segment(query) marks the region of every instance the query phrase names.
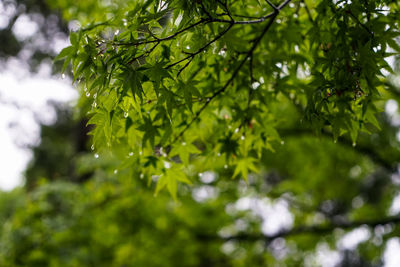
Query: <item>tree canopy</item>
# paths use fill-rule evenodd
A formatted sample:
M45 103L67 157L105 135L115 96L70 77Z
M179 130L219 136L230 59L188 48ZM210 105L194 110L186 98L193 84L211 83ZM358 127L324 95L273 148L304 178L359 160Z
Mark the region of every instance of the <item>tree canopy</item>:
M57 58L65 60L64 69L72 62L73 79L92 102L89 123L96 126L92 132L94 149L100 154L104 151L112 151L121 158L131 155L120 167L129 166L137 170L137 177L144 176L150 180L155 175L159 176L156 192L165 187L175 196L178 182L190 183L190 166L200 173L210 168L218 170L226 165L233 169L233 176L247 179L249 172L259 172L258 161L267 150L274 151L283 141L280 134L288 129L331 134L334 141L343 136L356 145L360 132L371 133L381 128L375 115L382 109L382 100L392 95L386 76L394 71L386 59L397 54L400 48L396 41L398 30L399 4L393 1L284 1L277 3L266 1L134 1L112 6L105 10L105 15L69 35L71 45L63 50Z
M393 206L394 199L399 198L399 170L400 152L398 102L400 98L398 71L400 5L398 1L380 0L346 1L201 0L79 1L52 0L46 3L51 10L58 10L64 19L80 21L81 27L70 32L70 45L60 52L55 61L63 64L62 76L70 76L80 93L79 102L72 112L59 109L57 122L51 126L42 126L41 143L33 149L34 158L26 172L26 189L0 194L0 222L4 222L0 232L0 266L326 266L324 258L336 256L336 266L383 266L385 249L391 241L399 241L400 227L399 209ZM360 238L353 246L345 242L350 233L361 233ZM91 137L89 141L84 137L89 129Z

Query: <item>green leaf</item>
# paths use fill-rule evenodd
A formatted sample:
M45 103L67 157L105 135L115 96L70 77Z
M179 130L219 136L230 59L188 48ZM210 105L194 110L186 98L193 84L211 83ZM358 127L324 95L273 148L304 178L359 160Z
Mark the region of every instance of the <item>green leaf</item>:
M234 171L233 178L241 174L241 175L246 182L248 181L248 172L251 171L258 172L258 169L255 167L254 162L257 161L253 158L251 157L247 157L245 158L239 159L236 164L236 167Z
M53 60L56 61L60 60L66 57L70 57L72 55L76 52L76 48L73 47L73 46L69 46L65 48L56 56L57 57Z
M171 195L174 199L175 200L177 200L177 193L178 181L181 182L188 184L191 184L191 181L190 181L182 170L180 165L176 164L171 167L172 163L168 162L164 162L167 168L164 172L159 178L156 185L155 194L157 195L162 189L166 187Z
M180 144L178 144L173 147L169 154L171 155L169 156L179 156L179 157L184 164L185 166L189 165L189 159L190 155L194 154L198 154L202 152L197 148L197 147L190 143L183 142Z

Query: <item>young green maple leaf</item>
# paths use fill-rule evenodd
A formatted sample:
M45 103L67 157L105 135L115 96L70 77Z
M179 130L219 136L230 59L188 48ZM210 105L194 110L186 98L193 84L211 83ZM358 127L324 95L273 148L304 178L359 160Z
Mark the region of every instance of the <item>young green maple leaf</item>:
M155 139L155 137L159 135L158 127L154 125L150 117L148 116L143 116L143 121L144 123L140 126L137 129L143 132L144 132L144 134L142 142L143 146L145 146L146 142L149 141L151 146L154 147Z
M166 169L165 169L163 174L159 177L155 191L155 195L157 195L163 188L167 187L168 190L171 195L174 199L175 201L177 198L177 189L178 181L181 182L188 184L191 184L191 182L187 177L185 173L181 170L181 165L175 163L172 167L170 162L165 162L165 165Z
M170 153L169 152L170 156L179 156L182 162L187 166L189 163L189 158L190 154L198 154L202 152L195 146L191 143L187 143L183 142L183 143L175 145L172 149Z
M149 76L150 80L153 81L154 90L157 92L157 97L158 95L159 89L163 79L167 78L171 78L171 76L168 71L164 67L165 64L163 63L156 63L153 67L149 68L146 72L146 75Z
M248 179L248 175L249 171L259 172L256 166L255 167L254 162L256 162L256 159L251 157L245 157L247 158L242 158L238 160L234 173L232 177L235 177L239 175L240 174L247 183Z

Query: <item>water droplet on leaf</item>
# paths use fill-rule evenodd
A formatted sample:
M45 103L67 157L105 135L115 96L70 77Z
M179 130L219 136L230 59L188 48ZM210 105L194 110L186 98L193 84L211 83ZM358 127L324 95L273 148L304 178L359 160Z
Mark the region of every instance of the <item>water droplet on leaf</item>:
M128 112L124 112L124 116L126 119L129 115L129 113Z
M164 167L168 169L171 167L171 163L166 161L164 161Z
M96 159L99 158L99 154L95 153L94 156Z
M251 84L253 90L256 90L260 85L260 83L258 82L253 82L252 85Z

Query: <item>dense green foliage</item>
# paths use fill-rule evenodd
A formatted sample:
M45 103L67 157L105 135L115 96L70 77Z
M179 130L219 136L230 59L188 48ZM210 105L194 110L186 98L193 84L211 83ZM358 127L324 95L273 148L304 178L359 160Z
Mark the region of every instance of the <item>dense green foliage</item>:
M65 20L79 20L83 27L70 33L70 45L61 52L56 60L63 60L65 75L71 70L74 82L82 94L72 114L60 108L58 120L53 126L42 126L41 144L32 149L34 157L26 173L26 188L0 194L0 266L322 266L321 251L337 251L341 257L337 266L382 266L387 241L400 236L399 211L390 208L399 191L400 143L398 137L398 112L393 114L382 112L390 99L392 106L400 101L400 91L396 82L400 8L398 1L367 0L363 1L262 1L253 0L231 1L156 1L82 1L48 0L49 7L60 10ZM343 239L354 229L367 231L359 245L343 246ZM91 125L91 140L86 141L86 123Z
M325 131L331 133L334 141L345 134L356 145L359 133L375 131L380 128L376 115L383 105L378 103L389 93L383 72L393 72L385 58L396 55L400 48L396 42L398 31L399 4L392 1L356 1L349 3L345 1L285 1L275 5L267 1L133 1L111 7L107 15L70 34L71 46L64 49L58 58L65 58L65 69L71 61L74 79L93 101L89 123L96 126L92 132L94 149L100 153L111 150L122 159L133 154L123 165L137 169L137 176L144 175L150 180L152 175L160 175L157 191L165 187L175 196L178 182L190 183L191 165L199 172L210 168L206 162L212 163L212 169L218 170L226 164L234 169L233 176L247 178L249 172L259 172L258 160L266 150L274 151L281 142L280 130L286 128L305 128L319 133Z

